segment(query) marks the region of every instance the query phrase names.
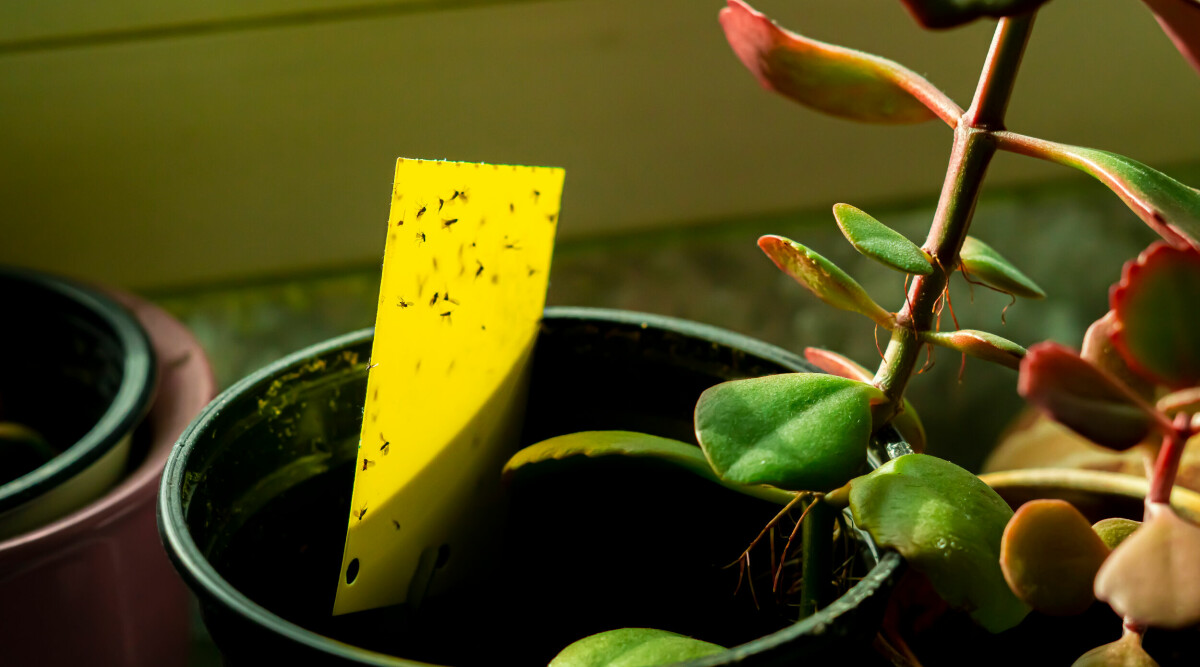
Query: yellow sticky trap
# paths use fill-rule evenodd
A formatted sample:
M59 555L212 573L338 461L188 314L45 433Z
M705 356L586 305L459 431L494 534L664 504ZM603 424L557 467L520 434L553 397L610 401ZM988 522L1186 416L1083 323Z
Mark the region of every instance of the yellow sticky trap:
M405 602L415 607L426 594L454 580L495 546L500 472L518 437L528 365L544 303L564 174L558 169L399 159L397 164L364 413L346 541L333 612L339 614Z

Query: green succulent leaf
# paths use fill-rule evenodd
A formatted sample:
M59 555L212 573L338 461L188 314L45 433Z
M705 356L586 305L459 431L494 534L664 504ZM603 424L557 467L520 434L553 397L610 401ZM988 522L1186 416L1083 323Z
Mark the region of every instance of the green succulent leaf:
M1023 601L1040 612L1056 616L1077 615L1087 610L1095 600L1092 588L1095 576L1110 550L1079 511L1067 501L1053 499L1038 499L1023 504L1008 523L1003 536L1000 558L1001 568L1013 592Z
M624 431L587 431L558 436L529 446L516 453L503 467L504 481L509 482L523 470L551 461L559 461L574 457L594 458L608 456L619 456L654 459L679 467L699 476L747 495L783 505L793 500L794 494L769 487L740 485L720 479L713 471L700 448L693 444L643 433Z
M837 376L868 383L873 381L873 374L860 364L838 353L828 350L809 347L804 352L806 360L826 372ZM903 399L901 410L893 418L891 424L905 440L913 450L919 453L924 451L926 444L926 433L923 423L915 409L907 399Z
M922 275L929 275L933 273L933 267L928 254L915 244L902 235L861 210L848 204L838 204L833 207L834 216L843 234L860 253L888 267L901 272Z
M800 244L781 236L768 235L760 238L758 244L776 266L823 301L835 307L865 315L884 328L891 330L895 325L894 315L883 308L872 299L861 285L833 263L814 251Z
M724 651L724 647L667 631L645 628L624 628L596 634L577 641L568 646L549 663L549 667L652 667L692 660Z
M1047 0L901 0L910 13L923 27L936 29L956 27L983 17L1000 18L1024 13L1036 9Z
M968 612L974 620L991 632L1001 632L1018 624L1030 610L1011 591L1000 569L999 560L1002 534L1013 512L1000 496L973 474L947 461L924 454L910 454L895 459L850 483L849 505L857 525L867 531L879 545L898 550L913 567L927 576L938 593L947 603Z
M1189 245L1200 249L1200 191L1132 159L1114 153L1052 142L1007 132L1001 132L997 134L999 148L1069 166L1088 173L1109 188L1140 218L1175 248L1184 248Z
M1158 663L1142 649L1141 636L1136 632L1126 630L1121 639L1098 647L1087 652L1073 663L1070 667L1160 667Z
M972 278L1001 291L1027 298L1040 299L1045 297L1045 292L1033 281L992 248L978 239L968 236L960 251L960 262Z
M1180 250L1162 243L1155 243L1124 267L1121 280L1110 292L1110 305L1115 312L1118 324L1113 333L1113 342L1129 366L1147 378L1176 389L1200 384L1200 253L1193 249Z
M982 331L964 329L955 331L937 332L929 331L919 334L922 341L949 348L980 359L1006 366L1015 370L1019 368L1021 361L1026 354L1026 349L1013 342L996 335Z
M953 127L962 111L951 100L918 74L892 61L866 53L814 40L785 30L741 0L729 0L728 6L720 12L719 19L729 42L736 55L764 87L816 110L847 119L879 123L900 124L921 122L940 116Z
M1110 550L1114 549L1141 526L1141 522L1123 518L1116 517L1099 520L1091 528Z
M872 429L871 402L883 399L883 393L872 385L821 373L794 373L727 382L714 386L703 393L696 406L695 423L698 441L714 471L724 480L741 484L765 484L788 490L825 492L840 487L865 467L867 446Z

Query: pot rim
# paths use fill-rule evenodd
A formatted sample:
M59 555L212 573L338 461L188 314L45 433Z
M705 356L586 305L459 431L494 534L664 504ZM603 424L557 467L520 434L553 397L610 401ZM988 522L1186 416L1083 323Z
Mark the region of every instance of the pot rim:
M1023 491L1072 492L1115 496L1142 501L1149 492L1150 483L1147 477L1109 471L1073 468L1022 468L980 474L979 478L1003 496ZM1178 484L1172 487L1170 502L1171 507L1184 518L1195 522L1200 521L1200 493Z
M203 410L183 432L169 458L162 478L157 507L159 530L172 563L193 590L200 590L246 621L329 656L377 666L436 666L361 648L306 629L275 614L245 596L221 576L202 553L188 531L181 492L186 463L193 447L194 435L204 431L234 397L275 376L282 370L374 335L374 328L365 328L307 347L257 370L226 389ZM905 561L894 551L881 552L870 572L844 595L809 617L780 630L706 658L680 663L692 667L706 667L737 663L754 654L781 647L806 634L818 634L892 580ZM597 320L655 328L705 339L766 358L782 359L801 367L810 365L799 355L748 336L709 325L672 317L621 310L581 307L547 307L542 319L569 320ZM889 459L907 450L907 445L889 442L884 445Z
M149 446L145 457L126 477L107 493L84 507L43 526L0 542L0 562L75 540L88 531L102 528L140 508L155 502L160 475L174 444L186 425L216 394L216 384L210 364L200 344L184 325L156 305L130 293L116 290L105 290L109 296L130 310L144 328L160 363L158 387L143 427L148 429Z
M32 471L0 486L0 514L37 499L42 494L70 479L98 460L133 430L149 410L157 385L157 371L155 353L148 336L134 316L118 303L94 290L64 278L27 270L0 267L0 281L17 284L26 289L46 292L79 306L94 323L106 328L123 350L123 372L121 384L105 412L80 439L68 446L64 451Z

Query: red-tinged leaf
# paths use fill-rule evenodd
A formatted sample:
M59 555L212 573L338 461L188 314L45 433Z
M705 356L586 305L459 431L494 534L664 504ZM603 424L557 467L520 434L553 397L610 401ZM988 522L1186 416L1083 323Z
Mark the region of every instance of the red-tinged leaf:
M873 374L864 367L844 356L832 351L810 347L805 349L805 358L815 366L828 373L841 377L869 383L873 381ZM908 399L903 399L901 410L892 419L891 424L917 454L923 452L926 446L926 432L920 417Z
M1087 361L1107 372L1144 400L1152 401L1155 394L1155 384L1129 367L1124 357L1118 350L1112 339L1119 326L1116 312L1111 310L1102 317L1090 325L1084 336L1081 355Z
M1047 0L901 0L909 12L923 27L936 29L956 27L983 17L998 18L1020 14L1034 10Z
M1200 191L1132 159L1110 152L1057 143L1008 132L997 132L998 146L1003 149L1076 168L1094 177L1110 189L1140 218L1173 246L1182 249L1190 245L1200 249Z
M1180 629L1200 624L1200 537L1200 527L1181 518L1168 506L1162 503L1147 503L1146 519L1140 528L1122 542L1100 569L1095 581L1095 593L1098 598L1109 603L1118 614L1130 621L1154 627Z
M1113 334L1113 342L1131 368L1157 382L1173 388L1180 388L1200 384L1200 253L1192 249L1179 250L1162 243L1155 243L1124 267L1120 281L1110 292L1110 305L1115 312L1118 324Z
M963 329L954 331L938 332L922 332L920 336L922 341L949 348L974 357L1009 367L1015 370L1020 367L1020 363L1026 354L1026 349L1011 341L987 332L974 330Z
M881 307L868 295L861 285L833 263L811 249L784 237L767 235L760 238L757 244L779 268L828 304L841 309L866 315L882 327L891 330L895 325L894 315Z
M1193 0L1144 0L1154 13L1160 25L1184 58L1193 68L1200 72L1200 4Z
M866 53L813 40L785 30L741 0L730 0L719 17L727 38L737 56L765 87L813 109L851 120L893 124L922 122L939 116L954 127L962 110L921 76L894 62Z
M824 349L808 347L804 350L805 359L825 372L841 377L866 382L873 382L873 374L863 366L839 353Z
M1134 401L1113 378L1083 359L1072 350L1056 343L1044 342L1031 347L1021 364L1018 391L1026 400L1042 409L1052 418L1092 441L1115 450L1123 450L1139 443L1155 424L1155 417Z
M1023 504L1008 522L1001 544L1000 563L1005 579L1017 597L1038 611L1055 616L1075 615L1086 611L1095 598L1092 590L1094 577L1110 551L1083 515L1067 501L1053 499L1038 499Z

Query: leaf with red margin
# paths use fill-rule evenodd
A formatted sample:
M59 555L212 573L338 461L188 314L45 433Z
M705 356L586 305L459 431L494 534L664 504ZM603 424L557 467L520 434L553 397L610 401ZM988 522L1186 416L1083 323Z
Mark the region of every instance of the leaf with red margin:
M1119 325L1115 311L1110 310L1102 317L1091 324L1085 334L1080 355L1089 362L1107 372L1147 402L1153 402L1156 391L1156 384L1131 369L1123 356L1117 349L1111 338Z
M1184 58L1193 68L1200 72L1200 3L1193 0L1144 0L1145 4L1153 11L1160 25Z
M1017 370L1026 353L1024 348L1013 342L988 332L964 329L954 331L936 332L932 331L922 332L919 337L921 341L946 347L971 356Z
M1114 344L1132 369L1159 383L1177 389L1200 384L1200 253L1194 250L1179 250L1157 241L1124 267L1120 282L1110 290L1110 306L1116 313L1118 324L1112 335Z
M1068 347L1052 342L1043 342L1031 346L1020 366L1018 393L1032 404L1042 409L1052 418L1098 444L1120 451L1138 444L1156 423L1155 416L1131 397L1110 375L1092 365Z
M897 124L916 123L940 117L954 127L962 110L931 84L914 72L892 61L862 52L814 40L785 30L741 0L730 0L718 16L727 38L736 55L766 88L816 110L844 118L868 122Z
M818 253L792 240L777 235L767 235L759 238L758 245L777 267L826 303L837 308L865 315L884 328L891 330L895 325L895 316L873 300L861 285L840 268Z
M955 27L983 17L997 18L1025 13L1038 7L1047 0L901 0L913 18L925 27L934 29Z
M1106 151L1058 143L1009 132L996 132L998 148L1079 169L1094 177L1116 194L1126 206L1171 245L1181 249L1189 247L1200 248L1200 191L1146 165L1124 156Z

